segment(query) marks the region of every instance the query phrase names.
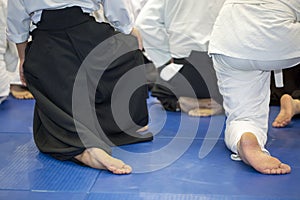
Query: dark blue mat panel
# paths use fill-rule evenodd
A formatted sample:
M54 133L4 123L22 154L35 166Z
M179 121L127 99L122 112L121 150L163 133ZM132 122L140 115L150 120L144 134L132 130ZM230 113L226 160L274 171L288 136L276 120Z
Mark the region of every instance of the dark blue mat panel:
M10 96L9 96L7 100L0 104L0 131L2 132L19 133L32 133L32 126L33 110L33 106L35 102L34 100L18 100Z
M202 139L206 137L208 130L213 133L208 135L211 138L225 138L223 133L225 126L225 118L223 115L211 117L201 117L203 118L189 116L185 113L175 112L169 112L165 111L161 105L154 100L149 102L149 109L150 119L149 128L151 132L160 138L163 137L191 137L199 139ZM214 134L219 133L221 134Z
M1 158L0 171L0 189L13 190L29 190L52 191L63 191L84 192L89 190L92 186L96 178L101 171L79 166L70 162L61 162L43 154L39 153L33 142L31 135L25 134L6 134L2 133L0 136L0 142L1 150L0 154Z
M230 153L224 149L223 141L219 141L207 157L203 159L197 159L199 150L202 140L196 140L184 155L169 166L159 170L147 173L134 173L130 175L118 177L113 177L107 172L102 173L98 178L90 193L109 193L113 196L120 193L126 194L139 194L143 193L156 194L160 194L161 199L169 199L168 197L174 195L175 199L180 199L175 196L194 195L202 198L206 195L217 195L216 197L222 197L230 199L232 196L243 197L250 199L258 199L258 197L263 197L266 199L295 199L299 198L299 183L300 177L299 168L295 168L292 174L280 176L271 176L259 174L254 170L241 162L231 161L229 157ZM292 166L299 162L295 160ZM162 198L166 194L166 198ZM157 144L161 139L158 139ZM297 140L294 145L298 142Z
M291 165L292 169L292 174L279 176L271 175L262 175L243 163L230 160L230 154L224 143L224 116L220 116L201 118L190 117L185 114L165 112L155 99L150 98L148 102L150 114L150 130L155 134L154 141L113 148L113 155L132 165L134 171L131 175L118 176L102 170L98 170L80 166L70 162L61 162L39 152L34 144L32 136L32 121L34 100L17 100L10 97L7 101L0 105L0 199L25 200L71 199L78 200L125 200L129 199L154 200L158 199L177 200L237 200L241 199L252 200L300 200L300 119L293 119L292 123L285 128L270 128L268 141L266 146L272 155ZM279 111L279 107L271 107L270 114L270 125Z
M0 199L3 200L85 200L86 198L86 194L82 193L78 193L74 192L73 193L67 192L55 192L35 191L8 191L0 190Z
M265 196L255 196L251 197L247 196L225 196L221 195L205 194L180 194L154 193L146 193L134 194L130 194L124 193L126 194L90 194L88 200L159 200L163 199L168 200L255 200L287 200L299 200L299 198L298 197L294 198L282 198L278 197L272 198Z

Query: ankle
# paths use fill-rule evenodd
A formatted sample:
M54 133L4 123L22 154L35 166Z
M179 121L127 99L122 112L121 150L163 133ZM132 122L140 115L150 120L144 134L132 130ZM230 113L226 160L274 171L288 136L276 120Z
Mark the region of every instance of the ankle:
M258 141L256 137L253 133L249 132L245 132L241 137L238 143L238 149L242 149L241 148L245 149L245 148L249 150L251 149L253 150L257 149L261 149L259 145Z
M300 114L300 100L298 99L293 99L293 102L295 110L295 114Z

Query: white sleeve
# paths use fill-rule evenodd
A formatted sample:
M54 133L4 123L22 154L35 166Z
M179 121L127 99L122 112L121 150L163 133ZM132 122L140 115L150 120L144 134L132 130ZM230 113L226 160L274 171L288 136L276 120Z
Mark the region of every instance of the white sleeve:
M134 15L134 19L135 21L137 17L140 12L141 8L142 8L141 3L141 1L139 0L127 0L128 4L131 6L133 17Z
M283 3L288 5L293 9L294 9L297 19L296 18L297 22L300 22L300 5L299 0L281 0Z
M149 57L157 68L167 63L171 58L171 54L169 48L169 39L167 31L165 25L165 18L164 20L165 12L165 0L153 0L148 2L143 8L138 16L135 24L142 36L144 49Z
M0 68L1 82L3 78L2 77L3 72L7 71L6 70L6 64L4 61L4 57L6 50L6 15L6 6L5 2L1 0L0 3ZM3 84L5 83L0 83Z
M132 8L127 2L127 0L105 0L107 1L103 1L103 4L104 14L106 18L111 24L115 29L126 34L129 34L132 30L134 23L134 18Z
M296 14L297 20L296 18L297 22L300 22L300 7L299 10L296 10Z
M7 35L9 40L13 41L15 43L21 43L27 41L29 37L30 26L30 22L31 22L29 14L27 13L23 3L24 3L23 0L9 0L8 3L8 15L7 19L8 33Z
M5 2L1 0L0 3L0 68L3 69L7 66L5 66L4 57L6 50L7 43L6 42L6 6Z

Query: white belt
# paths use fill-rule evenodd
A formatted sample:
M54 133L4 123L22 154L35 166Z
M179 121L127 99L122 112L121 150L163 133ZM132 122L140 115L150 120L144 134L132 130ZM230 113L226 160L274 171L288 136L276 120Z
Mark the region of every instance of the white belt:
M171 63L169 65L165 66L162 70L160 74L160 76L163 80L168 81L176 75L183 66L183 64L179 64Z
M281 68L280 70L274 70L274 73L275 85L278 89L279 88L284 86L283 80L283 76Z

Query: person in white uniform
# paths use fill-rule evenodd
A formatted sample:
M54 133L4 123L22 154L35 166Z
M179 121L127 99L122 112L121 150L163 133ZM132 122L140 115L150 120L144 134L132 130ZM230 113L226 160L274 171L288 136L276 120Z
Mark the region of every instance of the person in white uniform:
M193 116L207 116L222 113L222 107L221 105L222 99L218 91L215 74L213 68L211 59L207 56L208 45L213 25L224 0L209 0L205 1L187 0L151 0L146 3L137 18L136 25L141 34L143 42L143 46L147 55L158 70L159 75L155 84L152 90L152 96L157 97L165 109L171 111L183 111ZM193 51L199 59L197 66L188 62ZM207 68L208 73L200 74L201 69ZM188 90L186 85L182 83L185 81L192 89ZM213 88L210 92L208 87ZM208 79L212 83L207 83Z
M267 140L269 106L270 96L270 75L272 70L275 70L277 86L282 86L282 82L280 74L280 69L292 67L300 63L300 2L296 0L227 0L220 12L214 26L209 46L209 54L212 56L218 80L218 85L224 101L223 105L227 116L225 135L225 141L227 146L233 153L231 158L235 160L241 160L252 167L259 172L265 174L285 174L290 173L291 169L289 165L283 163L278 159L270 155L265 148Z
M14 0L8 2L8 38L17 44L20 61L21 80L26 84L36 99L34 114L33 131L35 143L40 151L63 161L68 160L94 168L108 170L116 174L127 174L132 172L131 166L118 159L111 156L111 146L127 144L153 140L152 133L139 134L140 131L146 130L148 122L148 113L146 101L148 93L144 76L145 72L142 67L143 61L142 53L138 48L138 40L129 34L134 32L132 19L128 13L128 9L123 0L78 0L66 1L44 0ZM141 84L130 97L129 104L119 108L126 110L121 112L128 112L131 116L116 120L112 104L119 99L123 100L124 95L118 93L118 98L113 98L114 87L119 86L121 91L128 92L131 88L130 84L117 85L120 79L133 69ZM99 9L100 3L103 7L104 13L110 24L96 22L91 13ZM120 57L114 58L118 52L123 52L125 48L131 50ZM77 85L78 81L87 84L86 88L81 88L83 84ZM29 33L32 37L32 41L28 43ZM85 113L86 109L96 113ZM30 31L30 23L34 25ZM79 116L77 110L81 111ZM90 117L96 117L89 120Z
M19 77L18 64L18 60L19 60L17 52L16 45L8 40L6 35L7 21L7 0L0 0L0 11L1 9L0 16L0 80L1 84L0 85L0 103L6 99L10 92L11 92L14 98L21 99L29 99L33 98L31 94L27 89L23 87Z
M10 79L7 72L8 71L5 60L5 56L7 49L6 30L6 15L7 1L3 0L1 0L0 3L0 49L0 78L1 82L0 87L0 103L1 103L6 99L9 94Z

